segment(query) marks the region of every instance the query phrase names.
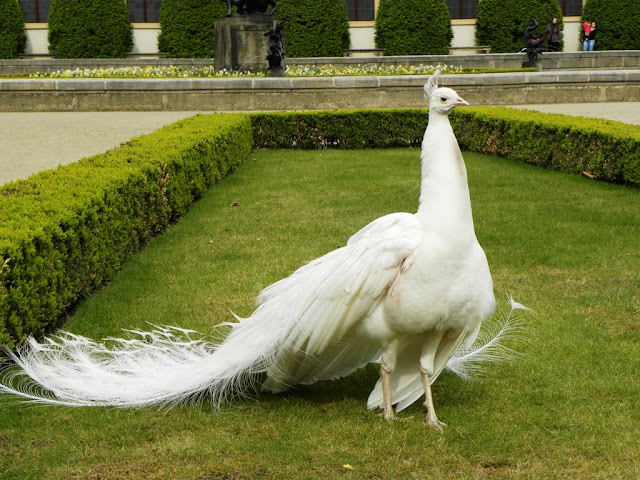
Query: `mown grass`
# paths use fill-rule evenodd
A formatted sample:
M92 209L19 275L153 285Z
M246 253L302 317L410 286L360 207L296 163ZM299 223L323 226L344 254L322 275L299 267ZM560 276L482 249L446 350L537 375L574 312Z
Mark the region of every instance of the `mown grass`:
M505 308L505 290L538 313L528 317L529 343L521 348L526 355L516 362L491 365L487 375L468 382L444 373L435 384L434 395L439 418L449 424L442 435L425 425L423 408L417 404L399 414L402 420L388 424L366 409L366 399L379 374L373 365L345 379L298 388L286 394L239 401L217 413L209 405L180 407L165 414L151 409L130 410L25 406L3 403L0 408L0 478L33 479L151 479L339 478L368 479L442 478L633 478L640 476L640 409L638 405L640 360L640 190L606 184L488 156L466 153L476 230L491 265L497 298ZM73 332L94 337L121 335L120 328L149 327L147 323L180 325L208 333L215 323L230 320L229 310L248 315L259 290L315 257L344 244L350 235L376 217L395 211L415 211L419 188L419 152L415 150L361 151L258 151L233 175L211 190L181 221L135 256L107 288L86 300L65 326Z

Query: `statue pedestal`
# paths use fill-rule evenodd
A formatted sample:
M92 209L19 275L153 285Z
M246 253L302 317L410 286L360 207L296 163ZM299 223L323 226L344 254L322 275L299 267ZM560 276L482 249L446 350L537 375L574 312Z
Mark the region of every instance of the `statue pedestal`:
M271 69L267 69L265 73L266 78L267 77L285 77L286 75L286 71L284 67L278 67L280 68Z
M524 60L522 63L522 67L525 68L529 68L533 67L537 69L538 71L542 71L542 67L540 59L539 59L535 62L529 62L528 60Z
M214 68L218 71L223 69L239 71L255 71L264 70L268 65L266 58L269 41L267 36L263 36L265 32L274 26L276 22L267 15L237 15L232 17L226 17L215 24L215 37Z

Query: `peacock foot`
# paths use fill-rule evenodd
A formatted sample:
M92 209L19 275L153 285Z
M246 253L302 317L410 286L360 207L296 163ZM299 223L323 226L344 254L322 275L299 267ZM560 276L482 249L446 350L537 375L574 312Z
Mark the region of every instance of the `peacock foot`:
M427 424L431 426L437 430L441 433L443 433L443 427L447 425L446 424L438 420L436 416L430 412L426 415L426 420Z
M392 421L396 420L396 418L393 412L393 411L388 412L386 411L382 413L377 414L379 415L378 416L383 418L384 420L388 421Z

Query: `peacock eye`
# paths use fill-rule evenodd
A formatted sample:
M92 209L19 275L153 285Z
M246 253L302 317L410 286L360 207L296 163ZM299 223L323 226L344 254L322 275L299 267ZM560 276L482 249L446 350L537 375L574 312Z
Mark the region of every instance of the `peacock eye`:
M440 97L441 102L444 103L447 101L447 98L443 96L444 97Z

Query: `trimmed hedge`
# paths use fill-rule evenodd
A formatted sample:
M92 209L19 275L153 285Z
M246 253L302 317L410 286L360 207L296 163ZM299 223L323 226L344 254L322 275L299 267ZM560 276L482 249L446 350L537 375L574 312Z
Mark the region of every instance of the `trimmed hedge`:
M49 50L58 58L124 58L133 47L133 32L126 3L121 0L52 0L48 20L48 30Z
M558 0L481 0L478 5L475 37L477 45L490 45L492 53L517 53L525 46L524 33L532 16L540 25L532 34L539 37L554 17L558 20L561 30L563 29L563 16Z
M159 20L161 31L158 37L158 49L169 57L178 58L209 58L213 56L215 45L215 35L214 24L225 16L227 12L226 4L217 0L163 0L160 7Z
M178 122L149 135L137 138L119 148L6 185L0 191L0 342L12 345L30 335L42 333L55 327L64 312L105 283L118 271L126 258L187 211L191 203L239 164L252 149L251 124L244 115L201 115Z
M22 13L17 0L0 0L0 59L10 59L17 58L18 53L26 51L27 39L25 32L25 25Z
M587 0L584 5L582 11L581 24L586 21L596 21L597 31L595 45L595 50L635 50L640 49L640 32L638 27L640 20L640 6L637 0ZM582 27L579 34L582 38Z
M312 149L337 148L351 149L368 148L419 147L428 121L428 109L405 109L401 110L353 110L306 112L251 113L255 147L268 149L287 148Z
M503 107L475 107L456 111L451 120L461 148L511 158L539 166L576 174L586 172L603 181L640 187L640 127L606 120L520 110Z
M387 109L305 112L199 115L173 124L149 135L137 138L119 148L0 187L0 342L12 346L31 334L39 334L54 328L69 307L101 286L119 269L126 258L187 211L191 203L242 161L253 148L376 148L420 146L428 118L427 109ZM476 107L456 110L451 116L451 122L462 149L508 157L541 166L573 173L588 172L603 180L640 187L640 127L598 119L579 118L498 107Z
M343 57L345 49L349 49L350 43L349 24L345 0L277 0L278 8L273 17L285 21L284 31L286 47L286 56L290 58L311 57Z
M520 110L503 107L470 107L456 110L449 118L462 149L511 158L539 166L578 174L586 172L604 181L640 187L640 127L606 120ZM298 148L302 149L420 147L429 112L423 109L403 109L399 110L352 110L338 111L267 113L251 114L255 146L261 148Z
M375 29L375 43L377 48L384 49L384 55L388 56L399 55L447 55L453 38L453 32L448 8L445 0L381 0L376 14Z

